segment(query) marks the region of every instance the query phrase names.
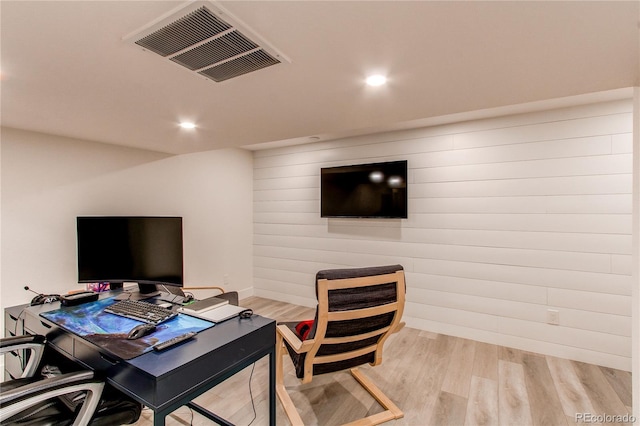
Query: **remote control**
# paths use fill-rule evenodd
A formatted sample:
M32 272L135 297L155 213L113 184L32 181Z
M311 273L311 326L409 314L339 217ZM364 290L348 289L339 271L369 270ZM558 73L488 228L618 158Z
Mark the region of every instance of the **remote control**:
M193 331L177 336L166 341L160 343L153 346L153 349L157 351L161 351L173 346L177 344L190 339L194 337L198 333L196 332Z

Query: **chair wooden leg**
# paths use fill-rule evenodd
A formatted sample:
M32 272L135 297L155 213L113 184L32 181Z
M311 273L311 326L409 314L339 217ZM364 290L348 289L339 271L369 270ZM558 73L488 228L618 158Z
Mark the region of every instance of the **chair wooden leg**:
M402 411L368 378L361 373L356 367L350 370L353 376L378 402L385 410L385 411L348 424L350 426L354 426L375 425L396 419L402 418L404 415Z
M362 374L357 368L352 368L351 373L364 389L368 391L386 411L349 423L343 426L372 426L396 419L402 418L404 414L371 380ZM276 393L292 426L305 426L293 402L284 385L284 357L287 353L282 336L277 333L276 348Z
M305 426L293 402L284 385L284 371L283 358L287 352L281 335L277 332L276 347L276 393L292 426Z

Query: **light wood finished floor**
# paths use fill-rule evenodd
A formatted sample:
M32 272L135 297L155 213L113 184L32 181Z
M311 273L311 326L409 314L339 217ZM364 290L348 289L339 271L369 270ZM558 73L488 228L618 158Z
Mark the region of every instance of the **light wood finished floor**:
M427 332L405 327L386 342L382 364L374 368L367 366L361 368L404 412L405 418L387 423L391 426L410 425L568 425L587 423L575 417L579 413L601 416L624 415L631 412L631 374L623 371ZM336 425L382 411L375 401L358 385L348 372L316 377L311 383L301 386L296 378L290 360L285 356L285 383L306 425ZM250 367L198 398L197 402L239 426L247 426L254 417L249 390ZM241 305L252 308L256 313L282 322L313 318L312 309L256 297L241 300ZM266 359L256 363L251 383L257 416L252 425L268 425L267 395L268 365ZM167 425L208 425L213 423L183 407L167 418ZM277 405L277 425L289 425L288 421L278 400ZM146 409L137 425L151 425L152 413ZM622 424L615 417L608 417L606 424Z

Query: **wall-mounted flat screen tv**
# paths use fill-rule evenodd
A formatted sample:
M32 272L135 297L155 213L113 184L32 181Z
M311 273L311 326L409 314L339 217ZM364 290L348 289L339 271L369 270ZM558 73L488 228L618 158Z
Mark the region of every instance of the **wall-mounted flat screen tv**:
M321 217L362 218L407 218L407 160L399 161L344 166L325 168L321 168Z

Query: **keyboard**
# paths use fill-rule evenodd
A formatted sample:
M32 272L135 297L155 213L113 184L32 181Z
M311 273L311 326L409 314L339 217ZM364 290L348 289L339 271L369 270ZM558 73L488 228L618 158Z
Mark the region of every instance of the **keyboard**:
M137 300L121 300L105 308L104 311L113 314L144 322L150 324L156 325L166 321L178 315L178 313L151 303Z

